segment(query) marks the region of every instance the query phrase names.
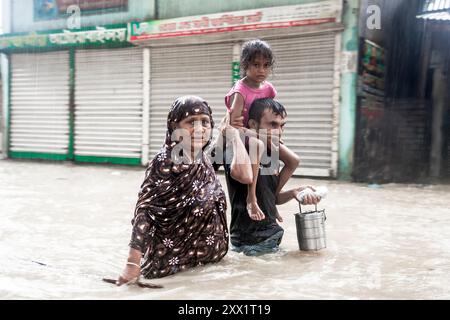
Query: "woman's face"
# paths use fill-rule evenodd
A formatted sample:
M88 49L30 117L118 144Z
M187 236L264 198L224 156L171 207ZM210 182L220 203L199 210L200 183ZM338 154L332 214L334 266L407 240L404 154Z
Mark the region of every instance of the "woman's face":
M190 145L191 151L197 150L201 150L206 145L210 138L211 132L211 124L210 117L205 114L201 114L197 115L193 115L189 116L177 123L177 129L182 129L184 132L183 136L189 135L190 139ZM183 144L187 147L185 140L183 138Z

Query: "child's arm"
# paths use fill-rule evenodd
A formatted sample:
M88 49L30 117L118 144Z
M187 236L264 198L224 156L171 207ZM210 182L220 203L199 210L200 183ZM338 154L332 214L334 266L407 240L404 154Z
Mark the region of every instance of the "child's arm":
M243 133L245 133L249 137L259 138L258 137L257 133L245 127L244 126L244 119L243 112L245 103L242 94L236 93L230 97L231 101L232 101L230 114L228 114L227 123L233 127L239 129Z
M232 102L231 106L230 119L230 125L236 128L240 128L244 127L242 115L245 103L242 95L238 93L234 93L231 97Z

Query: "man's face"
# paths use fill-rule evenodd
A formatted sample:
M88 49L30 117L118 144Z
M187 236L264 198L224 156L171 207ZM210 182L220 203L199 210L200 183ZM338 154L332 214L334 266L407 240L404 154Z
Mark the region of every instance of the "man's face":
M268 109L264 111L263 115L259 124L252 120L249 123L251 129L255 129L259 132L265 134L260 131L266 131L269 139L273 136L274 137L278 136L279 139L281 139L281 135L284 129L285 124L287 120L280 115L274 114L272 110Z

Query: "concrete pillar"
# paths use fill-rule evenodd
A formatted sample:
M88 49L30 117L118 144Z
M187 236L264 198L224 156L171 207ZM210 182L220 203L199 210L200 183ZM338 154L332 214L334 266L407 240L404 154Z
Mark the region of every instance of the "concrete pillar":
M338 177L342 180L350 180L353 169L354 161L354 150L356 123L357 83L357 72L359 44L359 31L358 29L360 0L344 0L343 22L345 27L342 37L342 61L340 97L341 101L340 105L339 144L339 168Z

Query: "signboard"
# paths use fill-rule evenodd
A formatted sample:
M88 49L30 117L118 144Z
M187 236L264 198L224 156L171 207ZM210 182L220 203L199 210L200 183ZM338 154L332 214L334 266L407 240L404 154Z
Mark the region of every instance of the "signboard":
M29 34L21 36L12 36L0 37L0 50L10 49L27 48L45 47L49 45L48 35L44 34L38 34L33 32Z
M126 28L113 28L109 29L105 28L96 28L98 29L73 32L65 30L63 32L43 34L34 32L29 34L18 36L10 36L0 37L0 50L8 50L32 48L60 47L71 46L96 45L101 45L126 42L127 35L126 32Z
M102 44L116 42L126 42L126 29L124 28L122 29L110 29L98 30L79 32L72 32L68 31L63 33L53 34L49 34L49 42L54 45L70 45L81 44L79 45L88 44Z
M157 38L162 38L224 32L247 30L253 30L273 28L282 28L317 24L340 21L342 9L342 0L327 0L308 4L266 8L233 12L215 14L145 22L133 22L129 24L129 41L139 41Z
M34 18L37 20L46 20L57 19L68 15L67 9L71 6L75 5L80 9L82 15L95 14L101 14L114 12L127 11L128 9L128 0L34 0Z

